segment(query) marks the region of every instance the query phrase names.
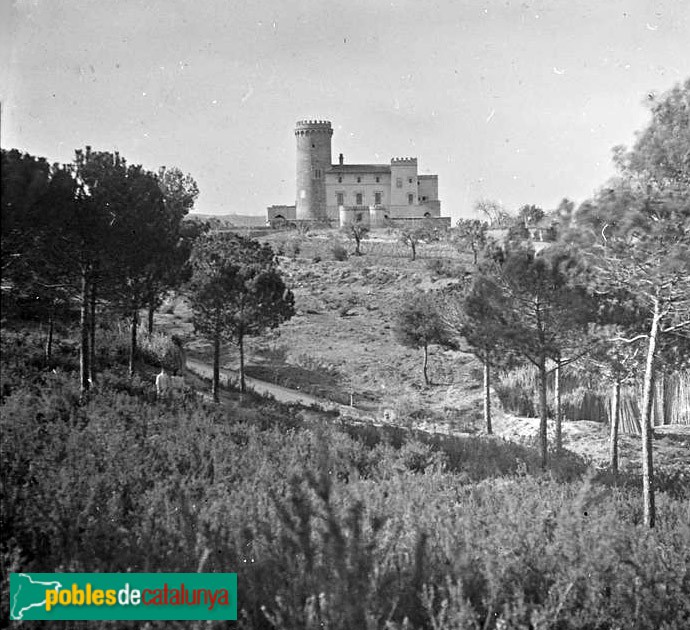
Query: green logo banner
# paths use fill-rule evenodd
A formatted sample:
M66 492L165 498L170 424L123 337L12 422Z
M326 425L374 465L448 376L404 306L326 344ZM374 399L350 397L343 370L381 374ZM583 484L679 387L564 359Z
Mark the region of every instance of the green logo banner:
M10 620L237 620L237 573L12 573L10 577Z

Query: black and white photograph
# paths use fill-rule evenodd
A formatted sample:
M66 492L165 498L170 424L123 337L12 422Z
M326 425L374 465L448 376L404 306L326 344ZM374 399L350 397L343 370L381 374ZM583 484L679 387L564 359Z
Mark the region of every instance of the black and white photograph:
M681 0L0 0L1 294L0 349L0 627L81 629L236 628L244 630L686 630L690 628L690 1Z

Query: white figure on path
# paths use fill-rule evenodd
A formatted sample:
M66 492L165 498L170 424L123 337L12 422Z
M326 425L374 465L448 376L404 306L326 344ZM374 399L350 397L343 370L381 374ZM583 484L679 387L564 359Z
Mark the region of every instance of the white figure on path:
M156 380L156 388L157 398L161 399L168 396L172 385L171 378L168 374L166 370L165 366L161 366L161 372L157 375Z

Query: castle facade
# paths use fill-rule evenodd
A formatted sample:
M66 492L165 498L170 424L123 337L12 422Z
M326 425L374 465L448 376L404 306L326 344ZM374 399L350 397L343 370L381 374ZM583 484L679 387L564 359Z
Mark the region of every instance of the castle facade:
M362 222L371 227L433 219L449 224L451 220L441 217L437 175L420 175L416 158L392 158L389 164L346 164L342 152L336 164L332 164L331 141L333 133L331 122L306 120L296 122L295 133L297 149L296 162L296 202L294 206L270 206L267 213L271 226L287 222L311 222L336 226L352 222Z

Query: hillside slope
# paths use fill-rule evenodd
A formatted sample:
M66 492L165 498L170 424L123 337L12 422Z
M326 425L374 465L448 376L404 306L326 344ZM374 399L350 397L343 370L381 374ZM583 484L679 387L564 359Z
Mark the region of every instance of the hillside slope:
M429 431L455 434L483 432L481 364L471 354L431 347L429 371L433 386L423 387L421 352L405 348L397 342L394 332L395 315L407 294L437 289L452 281L433 273L430 252L422 245L420 259L410 262L403 248L395 249L390 241L376 249L375 243L367 243L368 254L343 261L328 259L331 240L300 237L301 256L281 257L281 267L295 295L296 315L281 327L247 343L248 375L343 405L353 404L357 409L378 422L391 422ZM564 446L602 466L608 459L608 428L604 423L580 421L564 423ZM520 418L504 412L495 394L493 400L495 434L512 441L531 442L537 434L537 420L530 418ZM690 436L685 426L664 429L670 436L656 439L658 457L675 465L685 462L690 468ZM621 439L621 462L623 467L638 468L639 438L623 435ZM167 327L176 324L190 333L188 308L180 301L172 314L161 316ZM210 358L210 346L201 339L188 344L190 355L202 360ZM223 366L232 369L238 367L235 348L224 347ZM277 240L285 237L277 233L273 238Z

